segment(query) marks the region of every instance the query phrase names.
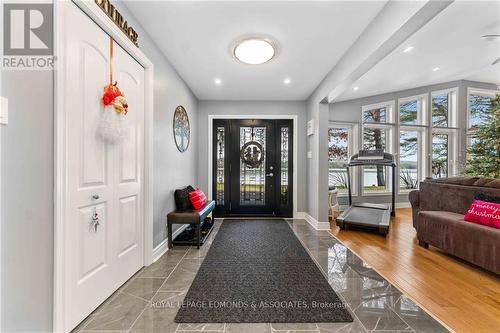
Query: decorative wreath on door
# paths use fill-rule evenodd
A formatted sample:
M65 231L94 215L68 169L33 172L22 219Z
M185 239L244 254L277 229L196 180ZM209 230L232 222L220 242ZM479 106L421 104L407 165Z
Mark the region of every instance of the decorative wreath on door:
M241 159L243 163L247 166L251 168L257 168L261 166L264 159L263 148L261 143L252 140L244 144L240 152Z

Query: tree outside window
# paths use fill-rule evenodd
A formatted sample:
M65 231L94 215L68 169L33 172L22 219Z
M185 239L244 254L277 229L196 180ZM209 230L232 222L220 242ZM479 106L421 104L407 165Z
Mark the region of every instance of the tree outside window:
M349 157L348 155L349 151L349 130L346 128L329 128L328 132L329 142L329 185L334 186L341 191L345 191L347 188L347 173L346 169Z
M480 125L484 123L488 116L491 110L492 98L485 96L481 95L477 95L471 94L469 97L469 129L473 129Z
M448 177L448 171L449 149L449 138L448 134L432 134L432 174L433 178L437 178Z
M386 170L384 166L367 166L363 168L363 175L364 191L378 191L386 189ZM367 128L365 127L363 131L363 149L368 150L381 149L386 150L386 130L382 128Z
M448 121L449 99L449 94L447 93L433 96L432 101L432 125L435 127L448 127Z

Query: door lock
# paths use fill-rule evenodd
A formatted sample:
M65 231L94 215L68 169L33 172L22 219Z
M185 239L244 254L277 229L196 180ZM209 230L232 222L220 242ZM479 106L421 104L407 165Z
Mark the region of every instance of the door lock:
M272 172L268 174L265 175L268 177L273 177L274 175Z
M97 194L94 194L92 197L93 200L97 200L101 197Z

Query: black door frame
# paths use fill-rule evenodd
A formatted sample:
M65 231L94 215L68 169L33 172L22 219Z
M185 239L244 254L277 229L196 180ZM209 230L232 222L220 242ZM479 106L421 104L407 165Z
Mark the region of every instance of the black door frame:
M212 195L217 204L213 216L220 217L250 217L254 216L277 217L293 217L294 206L293 187L294 150L293 143L294 132L293 119L213 119L212 156ZM267 131L274 135L274 141L271 145L270 139L266 143L269 161L266 167L266 174L273 172L273 182L266 182L266 193L272 196L274 205L268 207L267 211L258 213L251 211L256 208L240 207L235 203L237 196L233 195L238 191L239 181L233 181L239 177L239 165L240 159L239 144L233 144L240 141L234 140L233 135L239 138L239 126L266 126ZM217 155L218 129L224 129L224 184L230 186L224 186L223 197L223 205L217 197ZM282 196L281 189L281 129L284 127L288 128L288 191ZM274 166L273 170L268 169L270 165ZM265 136L267 141L269 136Z

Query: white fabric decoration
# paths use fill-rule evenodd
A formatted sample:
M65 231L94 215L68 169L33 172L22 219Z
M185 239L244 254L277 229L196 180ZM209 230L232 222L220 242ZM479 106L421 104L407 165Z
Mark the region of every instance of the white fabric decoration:
M101 116L98 133L103 140L108 143L113 144L118 144L123 142L127 134L127 130L125 126L125 118L123 113L117 113L114 106L110 105L105 107Z

